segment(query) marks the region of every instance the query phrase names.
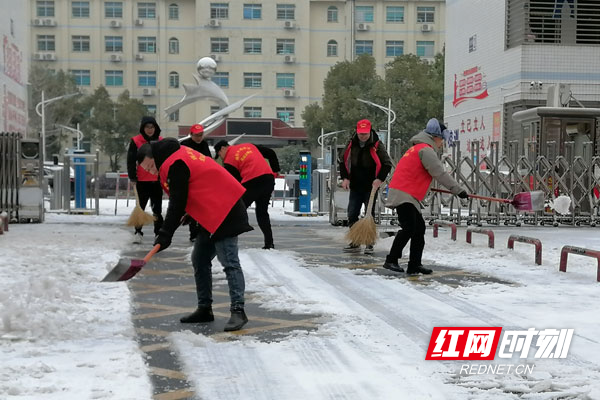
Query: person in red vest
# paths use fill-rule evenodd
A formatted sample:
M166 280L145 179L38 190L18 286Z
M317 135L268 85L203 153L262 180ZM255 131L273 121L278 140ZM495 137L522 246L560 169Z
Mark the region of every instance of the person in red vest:
M272 149L262 146L257 146L249 143L234 145L229 145L227 141L221 139L214 147L216 154L214 159L222 158L224 167L247 189L242 199L247 208L254 202L257 222L264 236L264 244L263 249L274 249L274 242L268 209L275 182L274 177L280 170L278 159L275 153Z
M204 127L200 124L195 124L190 127L190 137L185 139L180 142L181 145L189 147L205 155L205 156L212 157L208 144L204 140ZM189 225L189 230L190 234L189 239L192 243L194 241L197 233L197 224L195 221L191 221Z
M144 116L141 120L139 134L133 137L128 148L127 159L127 166L129 179L134 184L137 191L141 208L144 210L149 199L150 200L152 213L155 218L154 227L154 234L156 235L160 229L163 221L162 212L162 199L163 193L157 175L154 175L142 169L136 162L137 150L144 144L154 140L162 140L160 134L161 130L155 119L150 116ZM134 236L134 243L142 243L143 232L142 231L142 226L135 227Z
M361 209L363 205L367 206L372 188L380 186L385 180L392 168L393 164L385 148L384 144L379 141L377 133L372 129L370 120L364 119L357 122L356 134L352 136L339 162L339 172L342 179L342 188L350 190L347 211L349 228L358 221ZM360 245L351 243L343 248L344 252L360 252ZM366 255L373 253L373 245L367 245L364 251Z
M161 141L145 144L138 150L137 161L147 172L159 174L163 190L169 195L169 202L164 222L153 244L159 244L161 251L169 247L174 233L180 224L184 224L191 219L195 220L199 226L192 253L192 259L198 302L197 309L192 313L179 319L183 323L197 323L210 322L214 320L212 308L212 284L211 263L215 255L223 267L228 283L231 303L230 308L231 316L225 326L225 331L233 331L241 329L248 321L244 308L245 281L238 254L238 235L251 230L245 206L241 199L245 191L244 187L214 160L188 147L182 146L175 138L168 138Z
M422 266L422 255L425 243L424 239L426 227L420 211L422 201L429 189L433 178L460 198L464 199L468 197L466 190L447 172L437 155L437 151L442 149L445 138L450 132L433 117L428 122L425 130L414 136L409 140L412 145L398 162L390 183L386 206L396 209L401 229L397 233L383 267L396 272L404 272L403 268L397 264L402 255L402 251L410 239L411 240L409 259L406 274L431 274L432 270Z

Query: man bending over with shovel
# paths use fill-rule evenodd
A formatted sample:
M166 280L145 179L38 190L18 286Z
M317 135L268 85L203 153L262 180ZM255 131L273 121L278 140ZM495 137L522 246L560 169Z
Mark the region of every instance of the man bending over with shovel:
M181 146L175 138L168 138L161 141L143 145L138 149L137 160L144 170L159 175L162 187L169 197L167 212L154 244L160 244L160 250L166 249L171 243L174 232L181 223L185 223L192 219L198 223L199 227L192 254L192 260L198 300L198 307L193 313L179 319L183 323L210 322L214 320L212 309L212 287L211 262L215 255L223 266L228 283L231 302L231 316L224 329L226 331L240 330L248 321L244 308L245 279L238 257L238 235L251 230L245 206L241 199L245 190L240 183L212 159L186 146Z

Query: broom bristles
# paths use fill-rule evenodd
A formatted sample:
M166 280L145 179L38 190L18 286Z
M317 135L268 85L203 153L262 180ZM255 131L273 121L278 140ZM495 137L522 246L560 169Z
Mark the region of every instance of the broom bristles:
M129 218L126 224L127 226L140 227L155 222L155 217L141 209L138 205L136 205Z
M372 216L369 213L369 215L356 222L350 229L346 234L346 238L350 243L358 245L372 245L376 243L377 237L377 228Z

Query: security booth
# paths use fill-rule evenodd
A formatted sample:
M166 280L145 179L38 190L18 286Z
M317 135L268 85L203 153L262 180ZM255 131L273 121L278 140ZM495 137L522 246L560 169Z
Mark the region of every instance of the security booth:
M299 178L299 211L303 213L311 213L311 194L312 190L311 183L311 173L312 167L311 165L312 159L310 151L305 150L301 150L300 153Z
M44 216L43 177L43 167L40 155L40 143L39 139L21 139L19 143L19 149L18 153L20 157L19 169L20 173L20 185L18 193L18 221L22 223L27 222L44 222Z
M348 221L347 210L349 199L349 191L342 188L340 175L338 161L343 155L346 145L337 145L337 137L333 143L330 150L332 155L329 157L330 163L329 192L329 221L331 225L338 226L347 225Z

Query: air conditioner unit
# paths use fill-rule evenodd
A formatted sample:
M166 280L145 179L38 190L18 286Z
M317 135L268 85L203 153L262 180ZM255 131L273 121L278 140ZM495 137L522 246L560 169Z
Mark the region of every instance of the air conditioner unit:
M284 60L285 63L295 63L296 59L294 56L290 55L285 55Z
M144 56L143 54L139 54L139 53L135 55L135 59L138 61L142 61L144 60Z
M47 61L55 61L56 59L56 55L53 53L46 53L48 54L44 54L44 60Z
M433 25L429 24L423 24L421 27L421 31L424 32L429 32L433 30Z
M284 97L295 97L295 90L291 89L285 89L284 92Z
M43 19L42 22L43 26L56 26L56 23L54 19Z
M368 31L369 29L369 25L364 23L359 23L357 26L357 30L360 31Z
M287 20L285 21L284 22L284 28L287 29L294 29L296 25L294 21Z
M120 28L121 26L121 22L116 20L111 20L110 23L110 27L113 28Z
M150 88L144 88L143 91L143 96L153 96L154 94L154 90Z
M142 19L135 19L135 21L134 22L136 26L143 26L144 22Z
M221 25L221 21L217 19L210 19L209 22L208 26L211 27L220 27Z
M33 58L34 60L39 61L44 60L44 54L42 53L34 53Z
M33 21L33 25L36 26L42 26L43 24L43 20L41 19L34 19Z
M110 61L113 62L118 62L122 61L122 56L119 54L111 54L110 57Z
M222 59L220 54L211 54L210 57L216 62L220 62Z

